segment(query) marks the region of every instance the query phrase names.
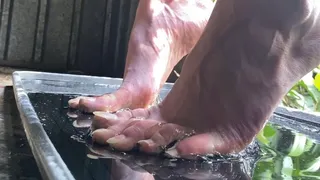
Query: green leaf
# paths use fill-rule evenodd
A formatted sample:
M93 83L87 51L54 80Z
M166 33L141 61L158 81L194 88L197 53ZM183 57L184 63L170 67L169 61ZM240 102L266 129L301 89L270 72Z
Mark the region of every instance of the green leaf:
M308 164L308 168L302 171L307 172L315 172L319 170L320 168L320 157L317 158L311 162L309 163Z
M314 85L319 91L320 89L320 74L318 73L317 73L314 80Z
M305 149L307 138L305 135L299 134L297 133L295 136L293 144L288 155L292 157L296 157L301 155L305 150Z

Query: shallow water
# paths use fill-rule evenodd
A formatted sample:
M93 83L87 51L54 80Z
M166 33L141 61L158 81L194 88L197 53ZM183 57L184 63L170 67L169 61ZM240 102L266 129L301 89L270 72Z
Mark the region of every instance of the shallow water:
M128 153L116 152L106 147L85 143L83 138L87 131L92 119L92 115L69 110L67 101L76 96L68 95L32 93L29 97L49 137L71 172L77 180L87 179L106 180L110 179L137 180L144 179L148 180L177 179L272 179L320 179L320 145L306 136L278 126L273 124L269 123L257 137L259 146L253 144L249 147L237 157L224 157L218 156L202 158L191 161L176 159L169 159L162 156L150 156L134 152Z

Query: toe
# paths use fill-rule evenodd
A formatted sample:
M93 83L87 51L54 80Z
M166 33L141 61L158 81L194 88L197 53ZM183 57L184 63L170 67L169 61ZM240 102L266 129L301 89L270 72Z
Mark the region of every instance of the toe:
M150 115L149 110L149 109L137 108L139 109L130 110L130 109L118 111L116 114L117 116L122 118L125 119L131 119L131 118L143 120L144 119L149 118Z
M131 95L128 91L123 88L119 89L113 93L107 94L101 96L95 97L78 97L74 99L69 100L69 105L71 108L75 108L80 109L86 112L101 111L115 112L116 111L120 109L130 107L132 100Z
M74 109L78 108L79 102L81 98L82 98L84 97L80 96L73 99L70 99L68 102L68 103L71 108L76 108Z
M97 143L103 145L107 145L107 143L108 145L107 140L110 138L115 136L121 132L121 129L116 129L110 128L108 129L99 129L95 130L92 134L92 140Z
M148 118L149 114L148 109L138 109L134 110L127 110L123 111L113 114L105 112L94 112L95 116L92 125L93 129L98 129L93 132L92 136L94 141L100 144L108 144L116 149L126 151L132 149L136 144L138 140L144 139L144 132L149 128L155 125L159 121L151 120L142 120Z
M137 145L138 141L146 139L145 138L145 131L158 123L158 121L152 120L132 120L134 121L130 122L126 129L124 129L120 135L110 139L107 141L113 148L124 151L128 151L132 149Z
M120 117L116 114L112 114L107 112L96 111L92 113L95 115L93 120L92 123L92 128L95 129L103 128L107 128L114 125L119 123L126 119Z
M103 96L99 97L87 97L79 96L79 97L69 100L68 103L71 108L80 109L86 112L90 112L94 111L103 110L106 108L102 107L103 105L100 101L102 100L98 99L102 97Z
M92 124L92 129L94 130L92 134L93 141L98 143L101 144L108 144L107 140L115 136L120 134L128 125L134 121L134 120L126 118L120 117L116 114L113 114L105 112L94 112L95 116L93 121Z
M159 153L168 145L173 142L177 140L179 140L189 135L189 134L193 132L191 131L186 128L173 124L159 124L159 123L149 129L145 134L145 138L149 138L147 140L143 140L139 141L140 146L140 150L147 153Z
M135 110L125 110L118 112L114 114L102 111L94 111L93 114L95 115L92 124L93 128L97 128L95 129L102 128L107 128L116 124L119 124L125 122L123 121L136 120L143 120L148 118L150 114L148 109L137 109Z
M242 150L241 149L238 145L239 143L231 140L233 139L228 139L228 142L221 140L223 139L213 133L202 133L204 134L199 134L186 138L181 141L177 143L175 147L167 150L166 154L172 157L179 157L188 158L193 157L197 155L220 154L224 154L233 153L237 151L236 149Z
M78 108L86 112L100 111L104 111L108 112L110 111L114 111L116 108L114 104L114 100L117 98L112 94L107 94L102 96L96 97L84 98L80 98L78 106Z
M215 145L214 147L212 136L209 134L200 134L189 137L177 143L176 146L166 151L166 154L172 157L181 157L188 158L192 156L198 155L209 154L213 153L215 150Z
M109 144L111 143L107 142L109 139L119 135L132 123L134 123L134 120L128 120L120 123L120 122L108 127L109 128L103 128L97 129L93 131L92 136L93 141L98 143L101 144ZM115 144L114 142L113 144Z

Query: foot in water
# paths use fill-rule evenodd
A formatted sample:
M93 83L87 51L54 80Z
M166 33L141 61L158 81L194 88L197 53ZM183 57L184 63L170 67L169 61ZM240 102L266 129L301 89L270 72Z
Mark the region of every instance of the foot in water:
M212 11L214 4L211 0L186 0L170 1L146 0L140 2L137 10L136 17L129 41L129 45L125 70L124 80L120 88L115 92L97 97L79 97L69 101L70 108L78 108L88 112L99 111L109 111L113 112L125 108L135 109L136 108L145 108L152 104L157 96L159 90L165 82L176 64L191 50L198 40L204 29Z
M92 134L94 141L103 144L108 144L121 151L129 151L138 143L141 151L149 153L158 153L167 145L176 140L180 140L176 145L165 152L170 156L187 158L194 155L200 155L220 153L225 154L238 152L247 146L264 126L267 120L287 91L301 78L319 64L320 26L318 1L288 0L218 0L207 26L200 39L186 59L180 77L177 81L168 95L160 104L146 109L138 109L119 112L114 114L102 112L93 112L96 116L92 126L96 129Z

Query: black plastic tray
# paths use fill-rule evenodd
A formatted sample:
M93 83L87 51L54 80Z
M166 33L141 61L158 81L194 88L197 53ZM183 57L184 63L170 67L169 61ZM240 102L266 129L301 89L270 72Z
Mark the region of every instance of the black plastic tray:
M13 73L13 79L15 96L17 104L26 134L29 143L42 175L46 179L67 180L75 179L62 159L47 135L32 105L28 96L28 93L40 93L70 94L93 95L98 95L114 91L120 86L122 79L74 75L51 73L24 71L18 71ZM320 126L319 122L320 117L318 113L308 113L301 111L282 107L278 107L275 112L270 121L274 122L288 128L293 129L309 136L314 139L320 141ZM170 90L173 84L169 83L165 84L160 93L160 98L164 98ZM313 128L313 132L309 130Z

